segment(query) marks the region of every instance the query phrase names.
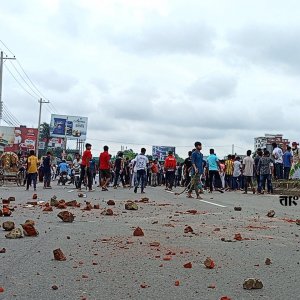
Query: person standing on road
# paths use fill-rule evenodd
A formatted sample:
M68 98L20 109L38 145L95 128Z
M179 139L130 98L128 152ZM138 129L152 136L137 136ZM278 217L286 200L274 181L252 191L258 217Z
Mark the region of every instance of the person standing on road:
M92 176L90 168L90 161L92 160L92 156L91 149L92 145L88 143L87 142L85 146L86 150L83 153L82 157L81 168L81 172L80 177L78 190L81 191L81 185L85 178L86 176L87 178L87 183L89 191L93 191L92 186Z
M124 163L123 156L123 152L120 151L118 154L117 158L116 158L114 167L115 175L113 188L117 190L118 182L119 176L122 183L123 188L125 188L125 184L123 175L124 169Z
M278 146L276 143L272 143L273 150L272 154L275 159L275 174L274 174L276 179L283 179L283 154L282 150Z
M192 167L191 168L191 172L192 176L191 181L191 185L188 191L188 193L187 197L189 198L193 198L192 194L193 188L195 191L197 199L202 199L199 192L199 186L198 186L201 181L201 177L203 173L203 155L201 152L202 148L202 144L199 142L195 142L195 146L196 150L192 153L191 158Z
M34 151L30 149L29 156L27 159L27 181L26 190L29 190L29 186L31 185L31 182L33 182L34 191L36 191L37 176L38 166L38 159L35 155Z
M137 178L137 179L135 183L134 193L137 193L138 186L139 186L141 180L141 193L145 193L144 191L146 176L147 165L149 162L148 158L145 156L146 150L145 148L141 148L141 153L135 157L133 164L133 170L136 166Z
M44 189L50 189L52 188L50 184L51 180L51 152L47 152L47 156L45 157L43 161L44 171Z
M248 150L247 153L247 158L246 156L243 160L242 169L243 167L244 184L244 194L247 194L248 186L249 183L252 189L254 195L256 191L253 184L252 177L253 179L254 165L254 160L251 156L251 150Z
M285 152L283 156L284 176L285 181L286 180L289 180L289 177L291 168L293 161L293 155L290 146L287 146L287 150Z
M216 190L222 193L224 193L224 192L221 188L222 185L220 175L219 173L220 167L219 159L218 158L214 152L214 149L210 149L210 154L207 158L208 169L209 173L209 181L210 193L212 193L213 189L213 183L214 181L214 186Z
M272 173L274 168L273 165L273 161L270 157L270 152L267 150L265 150L262 157L260 159L258 163L257 171L260 176L260 182L258 187L258 191L259 195L264 193L263 189L265 186L266 180L267 182L267 189L268 193L272 193L273 191L271 179L272 179Z
M188 156L184 161L184 166L183 170L184 176L184 186L187 188L191 181L190 170L191 172L192 163L191 161L192 151L190 151L188 152Z
M170 150L166 159L165 160L164 169L165 167L166 177L166 190L172 191L170 190L172 190L175 178L175 173L177 164L176 159L173 154L173 151Z
M108 154L109 147L105 145L103 148L104 151L100 154L99 159L99 186L103 187L102 188L102 191L108 191L107 187L109 184L111 176L111 171L110 173L111 167L111 157L109 153ZM101 178L101 182L100 180Z

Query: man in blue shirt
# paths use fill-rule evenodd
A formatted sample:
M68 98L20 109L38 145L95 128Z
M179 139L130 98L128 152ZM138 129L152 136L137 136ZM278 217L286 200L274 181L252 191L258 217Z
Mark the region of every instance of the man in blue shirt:
M219 159L218 158L214 152L214 149L210 149L210 154L207 159L208 168L209 172L209 179L210 189L210 193L212 193L213 189L213 183L216 190L222 193L224 193L225 192L221 189L222 187L222 185L220 175L219 173L220 167Z
M293 159L293 155L290 146L287 146L287 150L285 152L283 156L284 176L284 179L288 180L290 172Z
M194 188L195 190L197 198L198 199L202 199L199 194L199 190L198 185L200 181L201 177L203 173L203 154L200 152L202 148L202 144L199 142L195 142L195 148L196 148L193 152L191 158L192 165L191 172L192 176L190 188L188 192L188 198L192 198L192 192Z

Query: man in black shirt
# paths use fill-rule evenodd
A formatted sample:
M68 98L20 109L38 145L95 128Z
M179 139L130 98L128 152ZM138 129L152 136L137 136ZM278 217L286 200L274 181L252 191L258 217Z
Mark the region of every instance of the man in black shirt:
M185 159L184 164L184 170L185 184L184 184L186 188L188 186L191 180L190 172L192 165L191 157L192 153L192 151L189 151L188 154L189 157Z
M125 186L125 184L123 176L124 167L123 152L119 152L118 155L118 156L115 161L115 174L114 183L113 187L116 189L117 187L118 181L119 175L123 186L124 188Z
M51 189L51 184L50 186L51 178L51 153L49 152L47 152L47 156L44 158L43 162L44 180L44 189L49 188Z

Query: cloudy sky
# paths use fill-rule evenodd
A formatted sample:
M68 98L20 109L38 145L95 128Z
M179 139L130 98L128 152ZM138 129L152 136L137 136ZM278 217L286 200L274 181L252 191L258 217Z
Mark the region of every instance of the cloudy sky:
M113 154L123 145L137 150L145 144L149 153L152 145L176 145L178 153L183 157L197 139L203 143L203 153L207 154L209 148L214 147L220 156L231 153L231 145L235 144L235 151L242 155L248 148L253 150L253 138L268 133L281 133L292 141L300 141L299 123L300 109L300 36L299 1L257 0L247 1L231 0L67 0L12 0L0 2L0 39L17 56L17 62L6 61L3 76L3 101L13 115L23 124L30 126L38 126L38 95L34 94L19 76L19 62L38 89L52 103L43 107L42 121L49 122L51 113L85 116L89 118L88 139L93 145L95 155L100 152L104 144L110 145ZM8 71L33 95L25 92ZM11 56L9 50L0 42L0 48Z

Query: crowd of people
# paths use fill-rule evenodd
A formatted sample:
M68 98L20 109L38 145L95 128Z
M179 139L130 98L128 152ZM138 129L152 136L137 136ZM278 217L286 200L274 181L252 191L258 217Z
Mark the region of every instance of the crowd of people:
M300 179L300 153L296 142L292 143L292 147L288 147L284 152L275 142L272 146L274 150L270 153L267 149L258 149L254 154L249 149L244 158L234 155L229 155L224 159L219 159L214 150L210 149L208 157L204 159L202 152L202 146L201 142L195 142L193 149L188 152L188 156L183 163L177 162L173 152L169 151L165 160L149 159L146 153L146 149L142 148L139 154L133 159L124 156L122 151L118 152L114 161L109 151L109 146L104 146L97 164L91 153L92 144L87 143L83 154L76 153L73 161L69 162L63 160L57 165L53 164L52 155L49 151L40 164L32 149L26 161L26 191L31 185L36 191L37 178L44 183L44 189L52 188L51 184L57 177L57 184L74 184L80 192L83 185L90 191L94 191L95 185L105 192L110 188L116 189L121 186L125 188L132 187L136 194L139 188L141 193L145 193L146 186L164 186L167 191L172 191L174 187L182 186L187 193L187 198L192 198L195 190L195 197L201 199L200 195L206 190L210 193L215 190L221 193L225 191L235 191L242 190L245 194L250 189L254 194L273 193L272 180L277 180L295 178ZM96 173L100 174L99 179L96 183Z

